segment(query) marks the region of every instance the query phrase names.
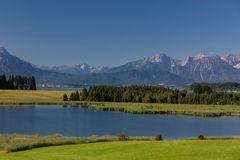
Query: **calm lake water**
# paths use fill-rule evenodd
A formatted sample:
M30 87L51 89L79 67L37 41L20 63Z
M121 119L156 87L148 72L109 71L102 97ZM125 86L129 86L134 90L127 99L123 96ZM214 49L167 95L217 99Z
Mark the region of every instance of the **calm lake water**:
M187 137L193 137L201 134L209 136L240 136L240 117L234 117L207 118L186 116L166 115L136 115L118 112L107 112L90 110L86 108L78 107L47 106L38 106L36 107L0 107L0 133L34 134L46 135L59 133L66 136L80 136L103 135L113 135L126 134L132 136L153 136L161 134L165 138L171 139Z

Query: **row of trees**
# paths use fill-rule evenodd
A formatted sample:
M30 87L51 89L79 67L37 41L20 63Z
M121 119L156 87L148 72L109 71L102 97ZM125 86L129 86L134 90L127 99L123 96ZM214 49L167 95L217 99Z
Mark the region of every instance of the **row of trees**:
M191 85L190 87L191 89L195 89L199 87L200 86L205 86L203 87L213 90L211 91L222 92L233 92L240 91L240 83L232 82L225 82L223 83L196 83Z
M204 93L208 94L213 93L213 91L211 87L207 84L204 84L196 83L192 85L191 85L190 89L193 90L194 93L200 94L204 94Z
M80 95L78 91L71 93L69 97L67 96L69 95L65 94L63 96L63 101L80 101Z
M93 86L88 89L83 89L79 94L79 100L86 101L84 100L91 101L96 101L119 102L134 102L155 103L159 103L180 104L240 104L240 93L233 93L215 92L204 86L198 86L192 93L186 92L188 91L174 90L170 89L159 86L110 86L100 85L98 86Z
M5 75L0 75L0 89L12 89L29 90L36 90L36 82L35 77L31 76L31 77L20 76L18 75L16 76L12 75L7 78Z

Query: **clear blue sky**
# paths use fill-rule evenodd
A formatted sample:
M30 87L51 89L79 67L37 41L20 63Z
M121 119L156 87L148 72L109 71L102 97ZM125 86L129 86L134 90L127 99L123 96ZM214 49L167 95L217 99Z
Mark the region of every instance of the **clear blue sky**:
M88 63L94 65L116 66L132 60L159 53L165 53L170 56L178 58L182 58L188 55L194 55L198 52L202 51L212 55L230 53L240 53L240 4L239 0L0 0L0 46L4 46L13 54L23 59L38 65L50 65L69 64Z

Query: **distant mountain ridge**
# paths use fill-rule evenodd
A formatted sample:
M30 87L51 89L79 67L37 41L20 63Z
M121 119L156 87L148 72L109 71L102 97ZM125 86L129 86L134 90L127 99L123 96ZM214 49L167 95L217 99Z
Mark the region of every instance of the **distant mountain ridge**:
M117 72L130 70L151 71L163 71L171 73L180 77L187 81L196 82L240 82L240 71L239 67L240 63L240 55L228 55L223 57L217 56L212 56L208 57L203 54L199 54L194 57L188 57L184 60L180 60L174 59L164 54L159 54L157 55L143 58L136 61L130 62L124 65L110 69L109 68L108 72Z
M99 67L91 66L85 63L81 63L83 64L74 65L70 65L54 66L49 67L43 66L38 67L45 70L52 71L62 73L67 73L75 75L84 75L92 73L100 73L105 71L109 68L105 67Z
M192 58L190 56L183 60L175 59L164 54L159 54L142 58L138 60L130 62L120 66L109 68L111 67L97 67L82 63L75 65L68 65L48 67L44 66L38 67L22 60L17 57L12 55L4 48L0 46L0 74L4 74L8 75L13 74L18 74L27 76L31 75L36 76L38 83L49 83L85 85L102 84L114 84L118 85L139 84L157 84L161 83L168 84L183 84L195 82L240 82L240 55L211 56L207 56L201 53Z
M45 70L39 68L35 66L28 62L24 61L17 57L10 54L5 48L1 47L0 48L0 74L4 74L8 76L11 75L16 75L31 76L35 76L37 80L37 83L57 83L64 82L64 83L69 79L73 80L72 79L73 76L69 74L61 74L57 72L52 72Z

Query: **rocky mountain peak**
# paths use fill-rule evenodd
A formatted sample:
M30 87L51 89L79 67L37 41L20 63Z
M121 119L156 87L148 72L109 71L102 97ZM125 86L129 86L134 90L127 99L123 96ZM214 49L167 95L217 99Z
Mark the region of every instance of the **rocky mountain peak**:
M11 55L4 47L0 47L0 74L4 74L9 75L13 74L20 75L33 75L41 82L58 82L56 81L63 83L63 81L79 84L82 83L86 84L90 82L99 84L103 83L112 84L123 84L156 83L163 82L168 83L172 82L177 83L178 81L193 82L240 82L240 55L227 55L222 57L218 56L205 56L202 52L194 57L190 57L190 56L183 60L174 59L164 54L158 54L133 61L120 66L111 68L91 66L85 63L81 63L77 65L71 65L47 67L40 67L34 66L30 63L24 61L15 56ZM80 83L80 77L82 80Z
M222 60L231 65L235 65L240 64L240 54L235 55L229 54L227 55L226 55L220 58L222 59Z
M196 55L195 55L194 59L197 60L201 59L207 56L202 52L201 52L199 53Z
M0 53L5 52L7 51L4 47L0 47Z
M146 57L145 56L144 60L152 63L157 63L162 62L167 59L169 59L171 58L166 55L166 54L162 53L164 54L157 54L152 56Z
M186 66L185 65L193 62L194 60L194 58L190 56L188 56L185 60L181 61L183 62L179 64L182 66Z
M8 51L3 47L0 47L0 56L9 55Z

